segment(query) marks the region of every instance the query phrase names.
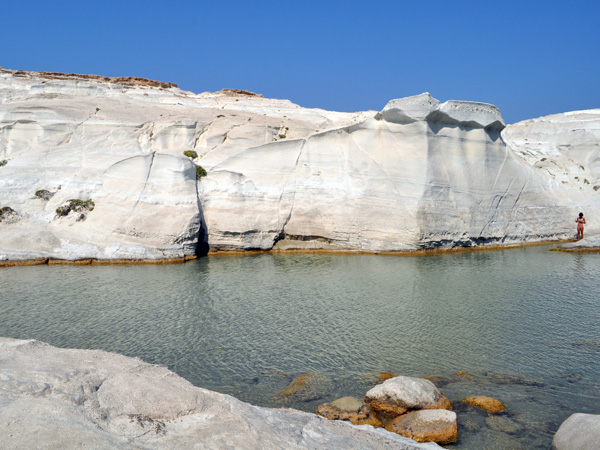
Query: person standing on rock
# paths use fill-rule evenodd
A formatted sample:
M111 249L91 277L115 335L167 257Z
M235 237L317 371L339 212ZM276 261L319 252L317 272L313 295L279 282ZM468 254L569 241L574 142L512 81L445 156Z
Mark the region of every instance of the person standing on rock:
M584 231L584 224L586 224L586 221L584 217L583 218L583 213L579 213L579 217L576 219L577 227L577 240L579 240L583 239Z

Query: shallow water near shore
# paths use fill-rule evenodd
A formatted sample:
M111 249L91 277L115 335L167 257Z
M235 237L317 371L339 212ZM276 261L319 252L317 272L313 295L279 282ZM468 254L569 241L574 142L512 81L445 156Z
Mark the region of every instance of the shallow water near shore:
M360 398L374 385L378 372L389 371L398 375L430 377L453 402L472 395L487 395L503 401L509 412L494 418L455 403L459 422L460 441L449 449L548 449L557 426L573 412L600 413L600 254L570 254L547 251L549 247L532 247L518 249L411 257L371 255L271 254L208 257L180 265L158 266L47 266L0 268L0 336L38 339L60 347L105 349L164 365L198 386L233 395L252 404L312 411L321 403L350 395ZM286 399L277 396L299 373L321 373L307 390Z

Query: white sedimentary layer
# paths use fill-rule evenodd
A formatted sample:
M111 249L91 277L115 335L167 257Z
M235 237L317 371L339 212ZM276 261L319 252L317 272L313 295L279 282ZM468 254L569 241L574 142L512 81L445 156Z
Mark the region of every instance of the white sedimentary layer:
M136 359L97 350L72 350L55 348L37 341L28 341L0 338L0 440L2 449L42 448L47 449L82 448L107 449L221 449L225 448L254 449L387 449L410 450L442 448L433 443L421 444L389 432L366 425L358 427L345 422L328 420L316 415L288 409L272 409L253 406L226 395L196 387L163 367L148 364Z
M441 103L428 94L390 101L381 112L340 113L299 107L286 100L267 99L251 93L232 91L192 94L165 83L138 80L8 71L0 69L0 162L0 208L10 207L15 213L0 216L0 259L42 258L157 259L194 255L199 240L207 242L211 249L263 249L320 248L344 250L389 251L521 242L570 237L574 232L574 216L582 209L588 217L598 216L600 167L597 162L600 110L556 115L507 126L496 107L481 103L453 101ZM93 200L96 208L83 216L76 212L60 218L55 210L71 199ZM201 164L209 174L197 182L195 164ZM54 194L48 201L34 196L42 188ZM589 220L589 233L597 231L597 221ZM193 160L182 154L189 149L198 154Z

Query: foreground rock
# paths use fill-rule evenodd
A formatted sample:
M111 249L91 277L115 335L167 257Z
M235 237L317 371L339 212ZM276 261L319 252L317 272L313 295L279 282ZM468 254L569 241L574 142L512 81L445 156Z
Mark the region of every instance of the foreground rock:
M457 415L453 411L441 410L422 410L405 414L394 419L386 426L387 430L410 438L418 442L435 442L441 444L449 444L458 441Z
M596 415L577 413L572 415L563 422L557 431L552 442L552 450L597 450L600 442L600 415Z
M385 417L394 417L405 413L410 410L431 409L450 409L451 405L449 399L439 392L433 383L425 379L402 376L389 379L369 390L366 394L364 400L368 404L378 413Z
M137 359L95 350L71 350L55 348L39 342L0 338L0 441L4 449L38 448L57 449L80 447L105 449L181 449L196 448L211 449L234 448L254 449L269 448L304 449L429 449L440 448L434 444L417 444L403 437L369 427L356 427L345 422L325 420L315 415L287 409L277 410L252 406L228 396L196 387L163 367L147 364Z

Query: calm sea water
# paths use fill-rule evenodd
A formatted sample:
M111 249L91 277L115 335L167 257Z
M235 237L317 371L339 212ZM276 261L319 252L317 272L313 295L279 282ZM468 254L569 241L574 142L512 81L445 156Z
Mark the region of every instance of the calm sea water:
M381 371L420 377L434 376L441 391L454 401L473 395L489 395L506 403L509 413L493 418L458 405L460 440L455 449L547 449L559 424L573 412L600 413L600 254L570 254L547 251L543 246L522 249L412 257L365 255L267 254L240 256L213 256L180 265L156 266L38 266L0 269L0 336L34 338L62 347L102 349L139 357L150 363L164 364L194 384L231 395L254 404L266 406L288 406L311 412L321 403L349 395L361 398ZM309 372L321 374L308 394L285 402L275 394L286 388L294 376Z

